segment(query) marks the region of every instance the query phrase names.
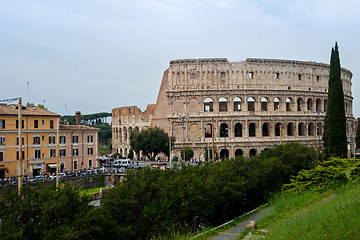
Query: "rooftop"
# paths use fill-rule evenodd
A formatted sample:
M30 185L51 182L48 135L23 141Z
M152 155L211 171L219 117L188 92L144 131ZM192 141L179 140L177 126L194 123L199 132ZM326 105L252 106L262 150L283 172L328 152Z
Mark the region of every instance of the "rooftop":
M49 116L60 117L60 115L45 109L34 106L25 107L27 106L22 106L22 115L25 116ZM4 104L0 104L0 115L18 115L18 105L16 104L8 104L10 105Z

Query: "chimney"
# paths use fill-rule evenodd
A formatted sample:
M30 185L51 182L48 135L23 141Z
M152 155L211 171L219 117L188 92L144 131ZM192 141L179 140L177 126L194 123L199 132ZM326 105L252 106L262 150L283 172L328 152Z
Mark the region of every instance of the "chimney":
M76 113L76 125L80 125L81 119L81 113L82 112L78 111Z

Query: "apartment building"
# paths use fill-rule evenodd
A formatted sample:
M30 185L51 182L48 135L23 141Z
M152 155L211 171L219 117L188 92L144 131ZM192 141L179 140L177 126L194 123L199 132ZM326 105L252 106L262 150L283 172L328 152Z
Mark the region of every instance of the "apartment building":
M22 137L21 135L22 147L21 151L24 167L24 175L30 177L47 173L50 167L56 163L55 152L56 147L57 123L60 115L44 109L34 106L22 106ZM19 152L19 135L18 130L19 126L18 115L18 104L0 104L0 178L8 177L17 175Z

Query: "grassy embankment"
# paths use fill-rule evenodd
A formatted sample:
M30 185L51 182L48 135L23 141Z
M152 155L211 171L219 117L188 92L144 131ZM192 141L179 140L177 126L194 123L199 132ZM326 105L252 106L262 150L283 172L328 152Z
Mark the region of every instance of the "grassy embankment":
M81 196L86 195L91 195L97 193L101 192L100 191L100 188L106 189L105 188L105 186L102 187L99 187L87 189L80 190L80 194Z

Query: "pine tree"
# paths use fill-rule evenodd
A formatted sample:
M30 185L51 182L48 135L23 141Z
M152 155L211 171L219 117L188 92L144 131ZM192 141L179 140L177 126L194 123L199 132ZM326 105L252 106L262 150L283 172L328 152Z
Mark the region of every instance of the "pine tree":
M323 135L324 145L325 149L328 156L332 155L336 156L345 157L347 156L347 147L346 124L346 120L344 104L344 96L341 75L340 59L339 54L337 42L335 44L335 48L332 48L331 54L330 65L330 71L328 87L328 105L325 119L324 124L324 137Z

